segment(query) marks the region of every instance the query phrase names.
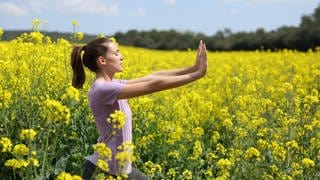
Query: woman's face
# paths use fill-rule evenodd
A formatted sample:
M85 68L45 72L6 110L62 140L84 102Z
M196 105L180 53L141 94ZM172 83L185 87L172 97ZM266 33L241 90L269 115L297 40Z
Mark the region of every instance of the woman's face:
M119 49L116 44L112 42L108 42L106 45L108 48L108 50L106 54L106 66L109 72L118 73L116 72L121 72L123 71L123 67L122 62L124 58L125 57L121 54Z

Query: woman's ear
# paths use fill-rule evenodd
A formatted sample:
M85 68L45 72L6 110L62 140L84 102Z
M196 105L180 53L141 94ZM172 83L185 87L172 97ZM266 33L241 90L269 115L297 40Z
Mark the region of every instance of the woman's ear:
M105 58L101 56L99 56L98 59L98 61L97 61L99 65L106 65L106 58Z

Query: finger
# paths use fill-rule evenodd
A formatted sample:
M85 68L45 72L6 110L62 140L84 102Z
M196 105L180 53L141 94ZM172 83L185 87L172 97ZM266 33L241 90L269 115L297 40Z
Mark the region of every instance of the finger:
M198 46L197 56L199 56L201 54L202 44L203 44L201 39Z
M205 43L203 43L203 50L201 51L206 52L204 54L206 58L207 56L207 51Z
M205 56L206 57L207 56L207 52L205 43L202 43L201 50L201 54L198 55L204 57Z

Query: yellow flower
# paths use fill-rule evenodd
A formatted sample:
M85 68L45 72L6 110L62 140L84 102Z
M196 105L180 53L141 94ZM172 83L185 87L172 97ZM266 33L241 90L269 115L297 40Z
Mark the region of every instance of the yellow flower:
M175 125L173 125L173 129L172 130L169 134L169 139L167 141L168 144L173 144L177 141L179 141L184 134L183 135L184 131L183 128L179 126Z
M77 102L80 100L80 94L79 90L73 87L74 86L69 86L66 90L64 94L61 97L61 99L69 99L73 100Z
M304 125L304 128L308 131L313 131L313 126L311 125Z
M320 147L320 140L319 142L318 138L311 138L310 141L310 147L309 145L310 150L315 149L319 149Z
M102 158L106 160L107 161L111 159L112 153L111 149L108 147L107 146L105 143L98 143L94 145L93 146L94 150L98 152L100 158Z
M206 170L204 174L208 179L208 177L212 177L213 176L213 172L212 171L208 169L209 170Z
M33 158L29 158L28 161L28 163L36 167L39 167L39 161L37 159Z
M98 33L97 38L104 38L107 37L103 34L99 34Z
M270 166L270 168L273 174L277 174L279 170L279 168L277 166L273 164L273 165Z
M284 125L287 127L294 125L299 121L293 118L289 118L291 119L285 119L284 121Z
M29 148L24 144L18 144L14 146L12 152L14 155L21 156L27 155L29 151Z
M48 99L43 102L43 106L40 109L40 115L48 121L46 122L57 122L57 123L61 121L67 124L69 124L71 118L71 114L70 110L59 102L55 100L52 100Z
M12 101L11 96L12 98L12 93L6 90L3 90L0 86L0 109L3 108L9 108Z
M34 31L39 31L40 27L40 21L37 17L36 19L32 20L32 26Z
M272 142L272 152L273 156L275 159L276 160L284 161L286 157L286 154L287 152L285 148L281 146L276 142Z
M2 30L4 29L0 28L0 40L2 36L4 31Z
M14 169L19 169L25 167L29 166L28 165L28 162L24 160L20 159L8 159L10 160L6 160L5 165L5 166L10 167Z
M98 159L97 164L98 167L104 171L108 172L109 171L109 167L108 162L105 161L101 159Z
M312 127L317 128L319 129L320 127L320 120L316 118L315 117L312 121L312 125L311 123Z
M302 161L302 165L306 168L313 168L315 166L315 162L312 160L308 158L304 158Z
M1 137L0 142L1 147L0 145L1 148L2 146L2 152L10 152L12 148L13 145L12 144L11 140L9 138L5 137Z
M76 32L74 35L74 36L77 41L81 41L84 37L84 34L81 32Z
M134 146L131 142L122 142L124 143L116 148L120 151L115 155L115 158L119 161L119 165L122 167L123 167L127 164L131 162L135 161L136 158L135 157L133 152Z
M302 166L298 163L294 162L292 164L293 173L291 174L294 176L298 176L302 174L303 172Z
M315 89L312 90L310 95L306 95L304 98L304 102L307 104L314 104L319 102L318 93L319 92Z
M215 154L211 152L206 155L206 159L208 159L208 161L213 162L215 162L213 161L219 157Z
M236 88L240 86L241 84L241 80L237 77L233 77L230 81L231 84L233 88Z
M262 160L260 158L260 154L259 150L255 149L257 148L251 147L245 152L245 158L250 159L254 159L258 161Z
M72 20L71 22L74 27L78 25L78 21L76 20Z
M37 133L32 129L25 129L21 131L20 134L20 139L22 140L31 139L29 140L34 140L35 137Z
M161 172L160 173L162 172L162 168L159 164L155 164L151 161L146 161L148 162L145 162L143 167L144 169L148 175L153 175L157 172Z
M193 149L193 152L192 157L189 158L195 160L197 159L201 156L203 151L201 143L198 139L197 141L195 141Z
M292 141L288 141L286 144L286 146L293 149L297 149L298 147L298 143L294 140L290 140Z
M76 175L72 175L69 173L65 172L61 172L57 177L57 180L82 180L82 178L80 176Z
M284 93L288 93L292 92L293 88L293 85L289 83L284 83L282 86L282 91L283 89Z
M138 140L138 144L141 145L139 146L145 149L147 148L147 145L148 143L153 141L154 140L154 136L151 134L147 134L149 135L142 136L140 140Z
M258 139L257 144L257 145L260 150L265 150L268 146L268 142L267 141L262 139Z
M226 118L222 120L222 125L225 127L230 130L233 126L233 123L231 119L230 118Z
M192 129L192 134L196 137L194 138L198 138L201 137L204 133L204 132L203 128L199 127L195 127L197 128Z
M232 164L228 159L219 159L216 165L218 166L216 167L220 167L219 168L224 170L225 168L227 170L231 168Z
M116 37L110 37L109 40L111 40L114 44L115 42L116 46L119 46L119 44L115 38Z
M170 168L166 174L169 178L174 179L175 179L176 175L176 172L174 168Z
M211 137L212 142L215 144L219 141L217 140L220 140L220 135L218 131L213 131L213 135Z
M36 151L31 151L31 155L36 156L37 152L36 154Z
M219 143L219 144L216 145L216 151L224 155L225 154L227 150L226 149L223 145Z
M182 179L185 180L191 180L193 176L192 177L192 172L189 170L184 170L182 174Z
M63 38L59 38L57 41L58 46L64 47L65 46L70 47L68 46L72 47L71 46L70 42L66 40Z
M41 44L43 40L44 36L41 32L31 32L28 36L28 41L31 42L35 43L36 44Z
M109 39L114 43L116 43L117 42L115 38L116 37L110 37Z
M179 152L176 150L172 150L174 151L170 151L168 154L168 156L173 158L174 159L178 159L179 157Z
M240 127L240 128L237 127L236 129L235 127L236 139L240 139L247 136L248 134L248 133L245 129Z
M74 175L72 176L73 180L82 180L82 177L78 175Z
M116 134L118 130L119 130L124 126L126 117L125 118L125 114L121 111L117 110L116 109L114 113L110 114L110 118L109 119L108 117L106 121L111 124L112 124L112 126L114 130L112 130L112 134Z

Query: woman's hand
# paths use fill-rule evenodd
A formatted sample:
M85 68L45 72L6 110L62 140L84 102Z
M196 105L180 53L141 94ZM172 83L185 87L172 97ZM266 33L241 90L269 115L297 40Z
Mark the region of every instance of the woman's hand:
M201 40L199 44L197 52L195 65L197 74L201 77L200 78L204 76L206 74L207 66L207 52L205 42L204 44L202 40Z

